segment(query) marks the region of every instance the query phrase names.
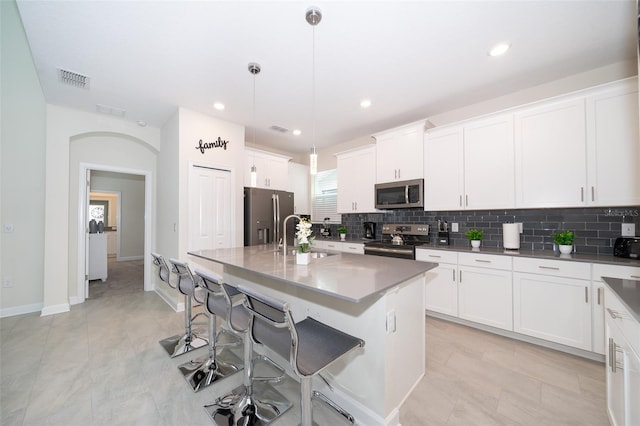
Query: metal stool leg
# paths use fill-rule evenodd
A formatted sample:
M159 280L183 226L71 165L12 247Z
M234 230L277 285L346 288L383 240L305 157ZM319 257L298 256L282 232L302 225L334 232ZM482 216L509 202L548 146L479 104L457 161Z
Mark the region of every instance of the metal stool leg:
M343 417L351 424L354 424L355 418L348 412L320 392L314 390L312 393L312 398L317 399L321 401L327 405Z
M208 327L209 333L209 350L208 355L188 362L179 366L179 370L183 375L194 391L196 392L241 370L242 368L242 361L234 354L230 351L224 351L217 355L217 338L216 334L217 326L217 315L210 314Z
M199 348L207 344L207 340L196 336L192 331L192 299L190 295L185 295L185 311L184 315L185 321L185 332L182 336L177 335L164 339L159 342L161 345L172 358L186 353Z

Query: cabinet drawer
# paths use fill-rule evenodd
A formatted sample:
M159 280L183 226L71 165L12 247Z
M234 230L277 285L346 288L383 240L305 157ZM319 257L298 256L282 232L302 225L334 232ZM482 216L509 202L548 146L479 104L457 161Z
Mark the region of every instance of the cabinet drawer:
M613 323L618 327L635 352L640 355L640 325L617 297L609 288L605 286L605 316L609 319L614 319Z
M591 274L591 265L588 263L543 259L523 258L513 258L513 269L514 271L545 275L590 280Z
M344 252L356 254L364 254L364 244L356 243L341 243L342 245L342 251Z
M442 263L448 263L457 264L458 260L458 253L442 250L416 249L416 260L421 261L433 262Z
M494 269L511 270L512 268L512 258L508 256L491 255L475 253L459 253L459 264L462 265L490 268Z
M602 281L602 276L624 279L631 279L640 280L640 267L624 266L613 265L607 264L593 264L592 277L592 281Z

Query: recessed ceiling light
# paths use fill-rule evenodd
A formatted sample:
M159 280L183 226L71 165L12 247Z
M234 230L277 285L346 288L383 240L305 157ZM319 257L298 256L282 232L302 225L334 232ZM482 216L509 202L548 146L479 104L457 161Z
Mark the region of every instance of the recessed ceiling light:
M362 108L367 108L371 106L371 100L369 99L365 99L360 102L361 109Z
M225 105L224 104L220 102L217 102L213 104L213 107L217 110L221 111L225 109Z
M511 47L510 43L503 42L505 43L500 43L493 46L489 52L489 55L493 57L504 55L510 48Z
M295 129L292 131L293 135L298 136L301 134L301 130L297 129Z

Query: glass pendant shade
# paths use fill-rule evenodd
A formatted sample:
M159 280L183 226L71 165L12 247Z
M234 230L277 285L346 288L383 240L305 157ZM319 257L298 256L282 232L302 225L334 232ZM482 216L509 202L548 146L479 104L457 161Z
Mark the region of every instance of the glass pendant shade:
M314 145L311 149L309 161L310 166L309 170L311 175L316 175L317 173L317 154L315 146Z
M257 170L255 165L252 165L250 172L250 183L251 187L256 187L257 185Z

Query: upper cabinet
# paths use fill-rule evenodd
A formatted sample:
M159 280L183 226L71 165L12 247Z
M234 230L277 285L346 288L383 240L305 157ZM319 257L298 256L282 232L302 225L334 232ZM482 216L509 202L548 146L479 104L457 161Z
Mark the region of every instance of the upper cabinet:
M628 81L596 92L586 98L587 136L587 201L589 205L600 206L640 205L640 157L638 95L637 87L634 82Z
M379 133L375 135L377 152L376 157L376 183L383 183L404 180L423 178L423 138L425 122L423 119L422 121Z
M291 162L288 163L289 170L289 182L287 190L294 193L294 213L300 215L310 215L310 201L309 190L310 186L309 181L309 166L302 164Z
M513 115L509 113L472 121L461 125L426 131L424 146L425 190L425 210L514 208L514 166Z
M585 105L583 96L572 99L547 103L515 112L515 164L517 173L515 182L517 207L569 207L586 205L586 192Z
M251 180L251 169L254 165L256 169L256 187L281 190L287 190L289 185L289 168L288 164L290 157L249 148L245 148L244 186L248 187L253 186Z
M620 206L640 204L640 174L638 167L640 160L637 82L629 79L585 91L556 100L539 103L535 106L525 108L515 113L515 124L516 208L542 207Z
M371 145L337 154L337 183L338 187L337 206L338 213L362 213L375 212L375 200L374 187L376 180L376 146Z

